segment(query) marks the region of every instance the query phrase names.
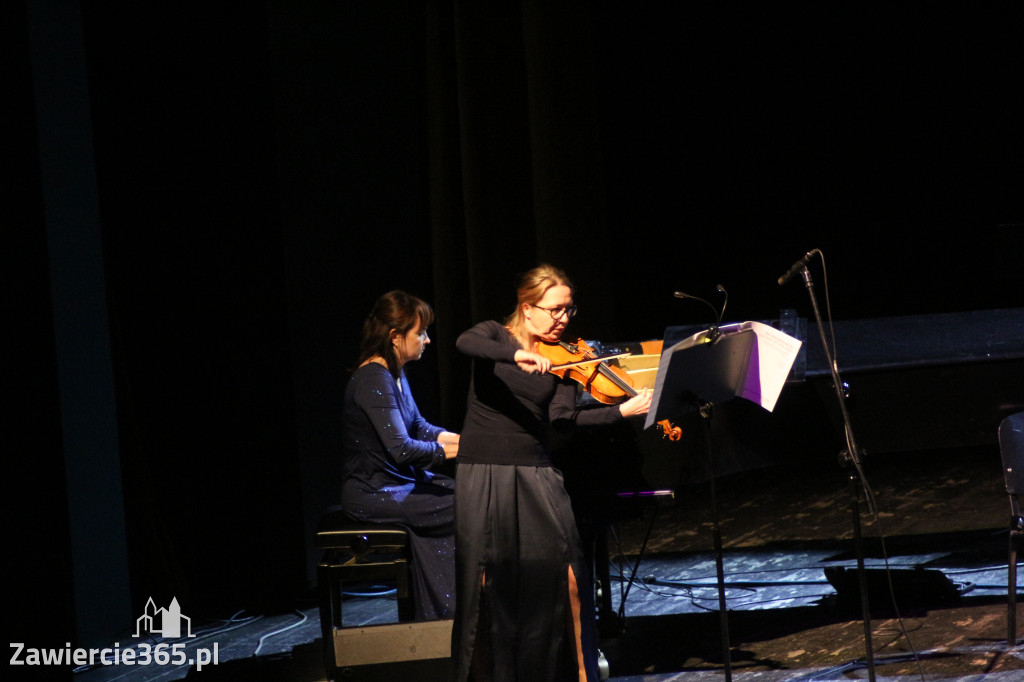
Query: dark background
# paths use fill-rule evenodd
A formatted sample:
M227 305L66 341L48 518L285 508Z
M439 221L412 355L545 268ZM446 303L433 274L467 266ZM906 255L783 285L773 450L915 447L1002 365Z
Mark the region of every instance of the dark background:
M333 469L346 369L354 359L361 320L381 292L401 287L435 304L431 348L409 372L422 411L434 422L460 427L468 366L454 351L454 337L476 321L512 312L516 275L545 260L565 268L577 284L575 334L610 341L661 338L667 326L709 322L705 306L671 296L678 289L718 302L716 283L729 289L728 320L774 319L784 307L812 314L799 280L779 288L775 279L810 248L824 251L832 313L849 320L1024 306L1024 62L1021 9L1009 4L929 9L895 6L733 9L684 3L363 1L153 3L38 0L4 6L10 83L5 100L5 271L12 315L4 326L15 345L4 363L12 398L8 522L19 585L14 605L26 640L104 643L131 629L148 596L162 606L174 595L194 620L288 607L310 587L310 525L338 491Z

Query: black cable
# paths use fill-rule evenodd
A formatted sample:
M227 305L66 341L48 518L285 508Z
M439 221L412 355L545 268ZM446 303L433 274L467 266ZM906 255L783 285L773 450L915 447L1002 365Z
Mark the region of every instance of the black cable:
M620 602L618 614L620 619L624 618L625 611L625 607L629 592L635 579L636 574L650 538L657 515L658 508L655 506L652 511L651 518L643 541L632 570L624 591L620 588ZM621 543L619 539L617 531L614 531L617 545L619 550L618 555L624 557L624 555L621 550ZM619 569L621 574L621 566Z

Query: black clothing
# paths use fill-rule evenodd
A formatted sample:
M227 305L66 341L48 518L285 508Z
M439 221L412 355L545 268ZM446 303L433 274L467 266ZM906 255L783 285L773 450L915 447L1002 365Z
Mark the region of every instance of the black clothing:
M623 418L616 406L582 410L576 406L577 385L550 374L532 374L522 371L513 360L519 344L501 324L488 320L461 334L456 347L474 359L466 420L461 434L456 492L456 554L458 599L453 634L455 681L468 680L475 646L488 650L490 680L534 682L579 679L580 662L577 651L579 646L588 680L597 681L596 643L590 582L570 502L559 471L552 466L549 448L549 428L613 423ZM569 609L569 569L577 582L582 610L576 619ZM580 628L579 640L567 631L567 624Z
M403 371L397 381L384 366L370 362L353 373L345 392L344 412L342 507L349 516L361 521L400 524L410 529L412 589L417 621L453 618L454 613L454 479L429 471L445 461L443 447L436 441L443 428L429 424L420 414Z

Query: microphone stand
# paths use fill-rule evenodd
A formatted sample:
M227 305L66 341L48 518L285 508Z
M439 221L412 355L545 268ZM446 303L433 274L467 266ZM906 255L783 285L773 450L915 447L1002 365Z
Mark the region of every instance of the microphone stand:
M821 339L826 360L831 371L831 375L842 417L847 447L839 456L840 465L847 474L850 487L855 550L858 572L858 580L866 649L866 665L870 682L876 682L871 627L871 620L864 560L863 541L860 516L860 494L863 489L869 510L874 514L874 501L869 489L865 486L859 451L854 439L851 421L846 405L846 397L836 363L826 340L822 318L814 290L813 280L805 262L800 271L809 295Z

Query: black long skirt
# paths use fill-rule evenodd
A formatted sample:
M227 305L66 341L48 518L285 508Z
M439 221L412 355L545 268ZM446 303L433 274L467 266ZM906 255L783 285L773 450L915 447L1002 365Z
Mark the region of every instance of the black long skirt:
M534 682L560 682L565 680L597 682L597 654L592 592L572 509L560 472L552 467L471 464L461 463L456 478L456 592L458 596L453 631L453 652L455 681ZM575 609L570 598L570 569L577 585L578 601Z

